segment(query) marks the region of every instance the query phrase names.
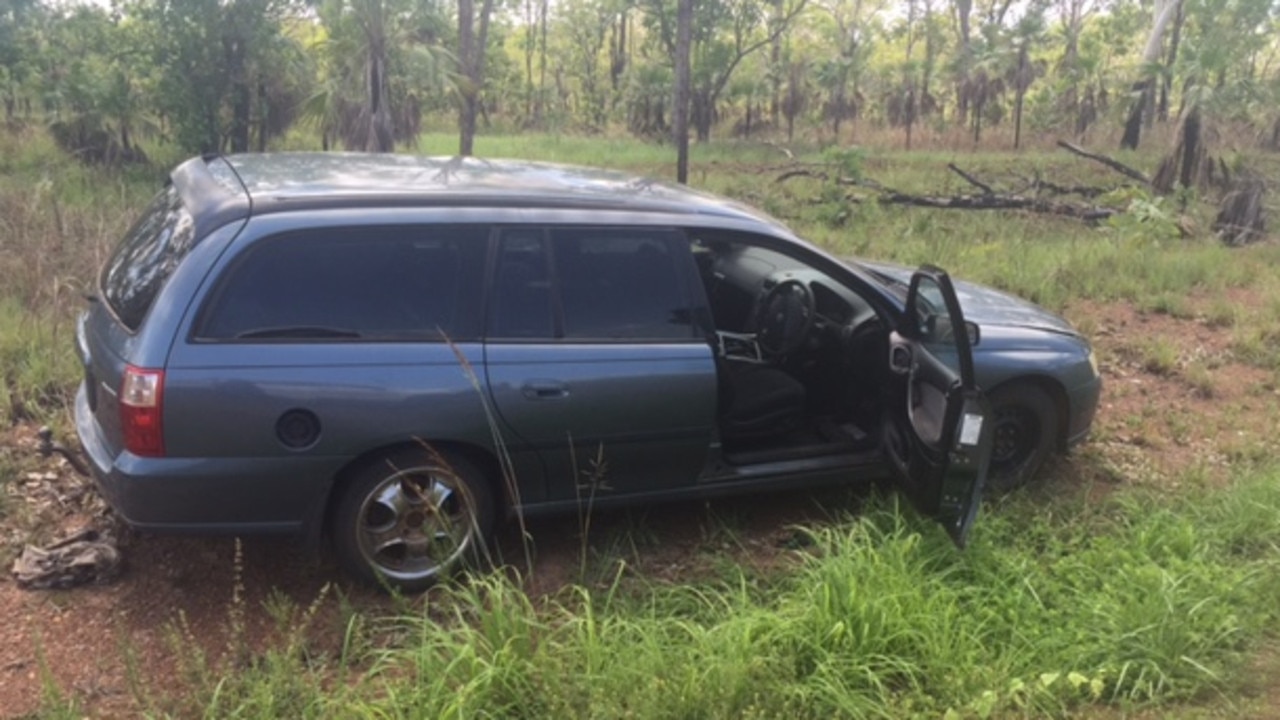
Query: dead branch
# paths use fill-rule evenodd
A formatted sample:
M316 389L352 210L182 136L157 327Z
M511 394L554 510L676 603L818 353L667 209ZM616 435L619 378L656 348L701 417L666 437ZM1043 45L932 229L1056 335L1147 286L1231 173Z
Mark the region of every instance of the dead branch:
M977 178L961 169L953 163L948 163L947 168L957 174L969 183L982 190L985 195L995 195L996 193L991 186L978 180Z
M1116 211L1108 208L1050 201L1039 198L1010 195L962 195L945 197L913 195L886 189L874 198L883 204L893 204L940 209L979 210L1023 210L1038 213L1069 217L1090 222L1102 221L1114 215Z
M1060 139L1057 144L1061 147L1079 156L1099 162L1128 177L1149 186L1151 182L1144 173L1107 156L1088 151L1072 143Z
M781 183L797 177L808 177L823 180L828 180L827 174L822 172L801 168L785 171L776 178L774 182Z
M1055 195L1076 195L1087 198L1094 198L1116 191L1120 186L1061 185L1043 179L1039 177L1029 178L1022 176L1026 184L1026 190L1036 194L1045 193Z

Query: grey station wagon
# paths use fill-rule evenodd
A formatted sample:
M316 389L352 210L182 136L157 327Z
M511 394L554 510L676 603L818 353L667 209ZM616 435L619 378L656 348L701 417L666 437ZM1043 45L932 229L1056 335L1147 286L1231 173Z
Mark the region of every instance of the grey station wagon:
M346 154L283 154L196 158L181 164L108 261L76 337L86 375L75 406L77 430L103 494L128 523L152 531L300 533L330 539L344 568L363 580L417 590L482 550L500 517L739 492L897 477L905 494L963 545L987 475L1001 488L1023 483L1052 454L1087 436L1101 387L1090 345L1061 318L996 290L955 282L935 267L916 271L840 259L798 239L777 221L727 199L623 174L534 163Z

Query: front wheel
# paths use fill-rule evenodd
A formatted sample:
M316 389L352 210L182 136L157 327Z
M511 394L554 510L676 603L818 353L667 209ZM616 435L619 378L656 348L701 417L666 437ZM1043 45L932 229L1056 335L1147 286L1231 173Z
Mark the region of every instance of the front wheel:
M1055 449L1059 432L1059 414L1056 404L1046 391L1035 385L1020 383L1000 387L989 396L994 420L994 443L987 485L996 492L1007 492L1027 484L1035 475Z
M492 496L484 474L462 456L438 453L422 447L389 452L368 465L354 475L340 497L333 516L331 530L338 558L345 570L361 580L407 592L422 591L463 564L481 557L494 523Z

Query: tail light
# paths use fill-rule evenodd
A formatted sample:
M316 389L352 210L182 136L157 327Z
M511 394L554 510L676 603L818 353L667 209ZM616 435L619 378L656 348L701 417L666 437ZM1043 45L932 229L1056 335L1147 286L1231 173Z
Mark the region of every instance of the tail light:
M126 366L119 398L121 421L125 449L138 456L162 457L164 453L162 426L162 403L164 379L164 371L150 370Z

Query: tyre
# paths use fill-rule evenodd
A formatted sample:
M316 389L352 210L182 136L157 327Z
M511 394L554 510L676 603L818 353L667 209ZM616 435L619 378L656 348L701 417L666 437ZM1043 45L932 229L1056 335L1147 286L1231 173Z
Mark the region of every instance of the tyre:
M365 582L406 592L422 591L464 564L481 559L494 523L493 497L486 476L463 456L435 452L426 448L408 448L384 454L355 473L343 490L332 517L331 533L339 561L346 571Z
M1058 409L1052 397L1038 386L1026 383L1017 383L999 388L989 396L995 425L992 457L987 483L988 488L996 492L1006 492L1028 484L1056 448L1060 425Z

